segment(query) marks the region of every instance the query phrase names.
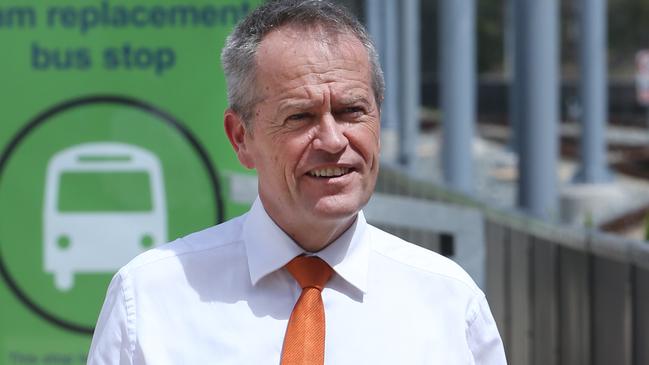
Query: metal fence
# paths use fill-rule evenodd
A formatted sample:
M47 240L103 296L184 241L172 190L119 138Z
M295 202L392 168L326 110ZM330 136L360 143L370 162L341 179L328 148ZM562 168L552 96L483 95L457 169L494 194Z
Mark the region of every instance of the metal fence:
M540 364L649 364L649 243L631 240L598 232L552 225L511 212L498 211L476 200L450 192L426 182L414 180L389 167L382 167L377 186L377 193L392 196L405 196L474 208L483 213L486 244L486 293L504 342L509 363L515 365ZM436 242L428 247L440 251L440 234L447 235L432 223L429 231L386 225L382 227L412 242Z

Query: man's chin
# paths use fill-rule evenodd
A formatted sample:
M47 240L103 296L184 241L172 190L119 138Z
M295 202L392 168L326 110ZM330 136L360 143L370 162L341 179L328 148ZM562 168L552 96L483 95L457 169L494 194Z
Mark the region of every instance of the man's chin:
M313 205L311 213L320 219L335 220L343 220L354 217L363 207L368 200L363 201L357 198L348 198L336 196L328 196L320 199Z

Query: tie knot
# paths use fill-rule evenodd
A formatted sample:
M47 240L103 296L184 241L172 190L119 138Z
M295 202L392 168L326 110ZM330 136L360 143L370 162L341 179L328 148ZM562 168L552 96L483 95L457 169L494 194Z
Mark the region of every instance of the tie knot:
M309 287L314 287L321 291L331 277L333 270L325 261L316 256L297 256L286 265L287 269L303 289Z

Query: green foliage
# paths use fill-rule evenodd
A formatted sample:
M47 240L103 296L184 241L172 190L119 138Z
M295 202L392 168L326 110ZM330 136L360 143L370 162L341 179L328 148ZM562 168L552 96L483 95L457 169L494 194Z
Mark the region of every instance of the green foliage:
M592 212L590 211L588 211L585 215L583 224L585 229L591 229L595 228L595 224Z
M647 24L649 20L649 1L643 0L609 0L609 5L608 22L609 54L610 64L613 70L618 70L622 72L630 73L634 72L635 66L635 52L641 49L649 48L649 32L647 32Z
M503 67L504 41L504 35L503 31L505 22L505 0L481 0L477 2L477 35L478 51L477 55L478 61L478 70L480 73L501 71Z

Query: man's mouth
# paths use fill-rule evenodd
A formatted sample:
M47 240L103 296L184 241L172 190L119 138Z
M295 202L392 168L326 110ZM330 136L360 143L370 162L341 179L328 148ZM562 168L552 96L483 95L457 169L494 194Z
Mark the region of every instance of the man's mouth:
M312 170L308 172L308 175L313 177L324 178L337 177L345 175L351 171L351 169L347 167L328 167L322 168Z

